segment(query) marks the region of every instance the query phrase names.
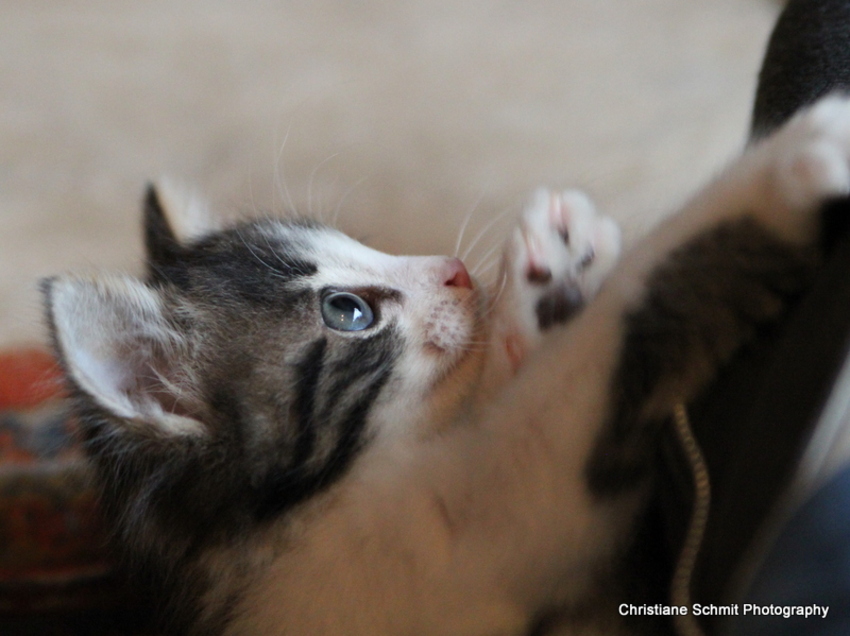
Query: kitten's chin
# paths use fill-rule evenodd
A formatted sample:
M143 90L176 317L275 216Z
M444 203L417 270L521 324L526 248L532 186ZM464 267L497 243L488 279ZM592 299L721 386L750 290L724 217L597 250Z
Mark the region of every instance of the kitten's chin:
M445 348L440 346L433 341L429 341L425 343L424 347L426 355L435 356L440 356L449 355L449 352Z
M429 354L451 358L439 368L434 378L430 389L428 419L432 424L428 430L439 430L453 422L462 405L473 395L475 387L480 377L485 357L483 352L469 346L455 352L431 350ZM425 347L431 349L432 345Z
M450 421L454 412L462 400L469 396L480 374L484 359L484 348L482 344L486 340L485 307L485 297L480 286L471 279L468 287L447 289L436 300L432 300L418 334L421 339L416 357L420 380L424 382L425 396L433 422L437 423Z
M431 341L426 342L424 346L424 354L434 362L436 368L432 381L432 393L439 398L444 392L451 396L449 401L465 397L470 394L475 383L479 378L485 358L484 348L479 343L484 342L487 334L477 313L476 318L472 323L463 341L455 343L452 347L443 347L436 343Z
M424 343L423 350L424 356L430 360L434 368L431 378L431 385L435 388L456 372L461 367L465 364L467 359L473 357L473 353L468 346L455 346L448 348L431 341Z

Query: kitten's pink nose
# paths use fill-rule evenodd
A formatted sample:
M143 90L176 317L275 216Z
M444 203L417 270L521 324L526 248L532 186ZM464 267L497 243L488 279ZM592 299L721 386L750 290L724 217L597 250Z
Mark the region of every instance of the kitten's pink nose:
M473 288L472 280L463 262L458 258L447 258L445 266L444 275L445 286L456 287L471 289Z

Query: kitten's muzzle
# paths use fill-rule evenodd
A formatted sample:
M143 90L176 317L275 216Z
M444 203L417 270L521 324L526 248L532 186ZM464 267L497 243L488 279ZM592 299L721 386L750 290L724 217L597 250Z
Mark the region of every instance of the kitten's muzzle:
M443 277L445 286L462 288L473 289L473 283L466 267L462 261L458 258L447 258L444 267Z

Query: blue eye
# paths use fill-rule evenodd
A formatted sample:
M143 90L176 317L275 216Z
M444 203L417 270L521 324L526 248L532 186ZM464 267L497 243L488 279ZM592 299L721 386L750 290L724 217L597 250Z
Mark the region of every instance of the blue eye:
M374 323L374 315L372 309L364 300L353 294L345 292L337 292L326 295L322 302L322 316L326 325L332 329L344 331L358 331L366 329Z

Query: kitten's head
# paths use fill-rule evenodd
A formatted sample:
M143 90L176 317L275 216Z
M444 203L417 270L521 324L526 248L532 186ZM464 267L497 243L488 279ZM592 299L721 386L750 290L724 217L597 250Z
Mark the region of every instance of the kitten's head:
M146 279L121 276L57 277L44 284L54 343L76 395L90 447L104 479L107 505L120 516L141 517L190 538L195 523L211 533L279 515L338 481L371 444L392 435L420 434L425 423L443 417L435 411L462 396L475 374L481 315L479 295L460 260L442 257L394 257L371 249L332 229L308 221L258 220L217 229L191 206L174 204L151 188L145 203Z

